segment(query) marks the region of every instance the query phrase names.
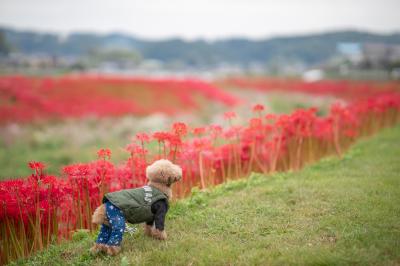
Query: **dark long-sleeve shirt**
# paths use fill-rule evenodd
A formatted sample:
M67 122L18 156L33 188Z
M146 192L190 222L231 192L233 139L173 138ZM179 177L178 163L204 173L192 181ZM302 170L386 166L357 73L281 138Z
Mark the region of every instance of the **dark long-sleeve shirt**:
M163 231L164 229L164 225L166 214L168 211L169 205L168 207L168 202L166 199L162 199L155 202L151 205L151 210L154 215L154 220L152 221L146 222L147 225L151 225L155 224L156 229Z

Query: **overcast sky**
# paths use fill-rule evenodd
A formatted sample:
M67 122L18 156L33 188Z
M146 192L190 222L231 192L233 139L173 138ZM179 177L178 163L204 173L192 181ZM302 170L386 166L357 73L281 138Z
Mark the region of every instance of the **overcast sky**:
M255 38L261 38L279 35L299 34L339 29L357 29L381 32L387 32L400 31L400 0L249 0L76 0L0 0L0 25L23 29L68 33L72 31L93 31L102 33L117 31L132 34L141 37L156 39L168 37L182 37L188 39L200 38L213 39L236 36Z

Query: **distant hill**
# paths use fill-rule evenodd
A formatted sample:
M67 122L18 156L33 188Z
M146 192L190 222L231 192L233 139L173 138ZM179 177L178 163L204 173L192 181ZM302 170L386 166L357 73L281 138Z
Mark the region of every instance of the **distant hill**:
M78 56L85 55L98 49L131 50L140 54L142 58L159 60L166 63L177 62L195 66L214 65L222 62L245 65L255 62L264 64L280 60L287 60L298 61L308 65L317 64L325 61L335 54L337 42L353 42L364 43L368 42L390 44L400 44L400 33L384 35L357 31L341 31L317 34L271 38L260 40L251 40L243 38L232 38L209 42L204 40L187 41L180 39L168 39L157 41L152 41L117 33L102 35L90 33L76 33L66 36L28 31L20 31L7 28L0 28L5 41L12 50L27 54L36 54L40 53L58 56Z

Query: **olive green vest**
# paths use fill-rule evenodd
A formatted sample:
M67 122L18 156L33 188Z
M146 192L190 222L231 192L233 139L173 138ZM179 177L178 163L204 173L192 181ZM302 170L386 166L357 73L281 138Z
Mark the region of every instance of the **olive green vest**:
M154 215L151 211L151 205L155 202L162 199L169 199L164 193L157 189L153 187L149 186L143 186L143 187L132 189L127 189L115 192L105 194L104 198L108 200L117 207L121 209L126 219L130 223L137 223L148 222L153 221Z

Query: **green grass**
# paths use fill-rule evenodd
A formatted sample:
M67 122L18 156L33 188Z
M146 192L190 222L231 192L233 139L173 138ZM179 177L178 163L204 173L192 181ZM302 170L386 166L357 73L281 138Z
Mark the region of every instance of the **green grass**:
M277 174L270 176L253 175L249 180L233 181L207 192L195 191L193 197L179 202L172 206L167 218L167 230L169 238L165 243L144 237L141 227L137 233L132 236L125 236L122 253L116 257L92 256L88 251L95 236L82 233L76 235L75 241L52 247L47 251L39 254L27 261L20 261L15 264L39 265L230 265L400 265L400 126L393 129L389 129L370 139L359 141L342 159L328 158L299 172Z
M97 151L101 148L110 148L113 152L112 157L112 161L117 162L129 157L129 154L122 149L120 143L116 141L102 141L92 145L80 146L74 146L57 139L50 139L39 143L24 141L16 143L9 147L4 146L0 146L0 165L1 169L0 176L0 180L19 177L25 177L31 175L32 171L28 166L28 161L40 161L45 163L47 173L51 175L60 175L62 167L71 164L80 162L89 162L97 159Z
M319 97L315 95L312 96L305 93L291 93L289 98L287 93L274 91L268 93L268 98L269 106L275 113L282 114L289 114L293 112L298 109L306 109L314 107L318 108L317 115L320 116L326 116L329 112L330 106L337 100L332 97L320 96Z

